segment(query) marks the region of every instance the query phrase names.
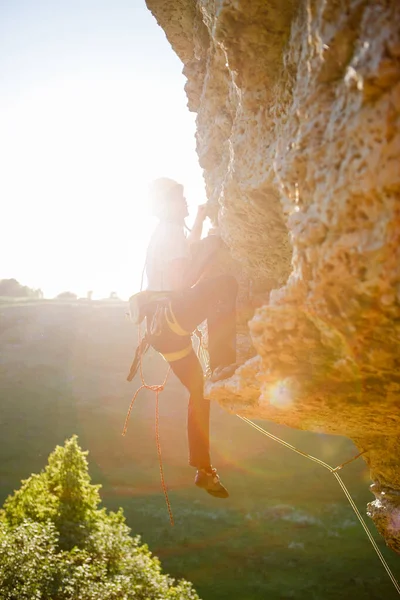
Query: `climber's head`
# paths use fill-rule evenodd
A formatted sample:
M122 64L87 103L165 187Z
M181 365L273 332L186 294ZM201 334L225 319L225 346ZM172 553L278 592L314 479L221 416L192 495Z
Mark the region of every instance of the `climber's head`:
M162 220L166 220L182 222L188 215L188 211L183 185L169 178L160 178L153 181L150 187L150 192L151 210L152 214Z

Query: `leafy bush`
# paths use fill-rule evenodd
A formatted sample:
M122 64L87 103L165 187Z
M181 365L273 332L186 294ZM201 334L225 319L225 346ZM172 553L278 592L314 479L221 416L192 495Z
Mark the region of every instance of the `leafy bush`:
M116 513L97 508L100 502L99 487L90 483L86 453L79 448L76 435L51 454L45 470L22 482L22 487L6 500L0 516L0 600L7 600L120 600L159 600L163 599L180 600L199 600L190 583L183 580L176 583L173 579L163 573L158 559L152 556L146 545L141 545L139 536L132 538L121 509Z
M0 598L10 600L30 600L36 598L52 598L54 576L57 571L57 559L56 554L57 534L54 527L51 523L43 524L25 520L17 527L8 527L5 523L0 521Z

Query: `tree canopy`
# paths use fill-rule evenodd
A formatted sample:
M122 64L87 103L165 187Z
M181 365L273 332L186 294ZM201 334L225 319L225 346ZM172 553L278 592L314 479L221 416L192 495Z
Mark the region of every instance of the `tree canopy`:
M77 436L72 436L63 447L57 446L49 458L47 466L40 474L33 475L23 482L20 489L7 498L0 513L0 600L74 600L78 598L82 600L199 600L192 585L184 580L178 582L162 572L159 560L153 556L146 545L141 544L139 536L131 537L121 509L115 513L99 507L100 501L99 486L91 483L86 455L78 445Z

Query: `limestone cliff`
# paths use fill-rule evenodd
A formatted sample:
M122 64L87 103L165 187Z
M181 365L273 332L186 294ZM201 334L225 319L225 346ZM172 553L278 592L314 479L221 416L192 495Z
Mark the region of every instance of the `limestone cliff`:
M342 434L354 439L370 467L376 499L367 509L390 547L400 553L400 114L400 3L396 0L193 0L146 0L184 65L189 110L197 112L197 149L213 214L233 255L253 280L274 282L275 287L249 322L249 331L257 355L246 362L229 381L210 386L209 393L231 411L300 428Z

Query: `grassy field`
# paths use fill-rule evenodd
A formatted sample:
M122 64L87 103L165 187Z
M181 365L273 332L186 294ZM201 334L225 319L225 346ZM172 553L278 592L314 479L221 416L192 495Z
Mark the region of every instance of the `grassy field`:
M164 569L172 575L191 580L203 600L326 599L335 598L394 599L397 595L335 479L327 471L260 435L244 423L215 405L212 416L212 438L213 460L231 494L226 502L212 498L193 486L194 471L187 466L186 429L186 394L172 376L160 400L160 429L163 463L176 525L171 528L160 483L154 426L154 396L146 390L138 397L125 438L121 434L129 402L139 383L138 379L129 385L125 380L136 343L136 332L123 316L127 306L120 303L84 303L40 302L9 304L0 303L0 435L0 501L20 485L20 480L43 469L50 451L76 432L82 447L90 451L89 458L93 482L102 484L102 500L108 508L123 507L129 524L161 559ZM335 466L357 453L351 442L343 438L299 432L264 421L262 427ZM362 513L370 499L368 471L361 459L343 469L343 478ZM146 377L153 383L160 383L166 371L166 363L155 354L148 354L145 367ZM396 576L400 578L400 559L388 550L366 516L369 526Z

